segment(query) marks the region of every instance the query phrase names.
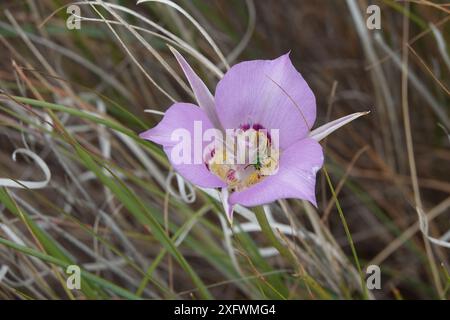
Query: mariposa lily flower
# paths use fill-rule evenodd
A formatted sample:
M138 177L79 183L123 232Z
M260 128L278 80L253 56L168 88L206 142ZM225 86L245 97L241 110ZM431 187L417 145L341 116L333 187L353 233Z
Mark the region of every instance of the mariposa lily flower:
M357 113L338 119L312 131L316 116L316 100L312 91L302 76L292 64L288 53L274 60L259 60L242 62L233 66L218 83L214 98L203 82L179 53L171 47L192 88L199 106L188 103L175 103L165 113L164 117L157 126L140 134L141 138L161 144L175 170L186 179L195 185L205 188L220 188L224 208L230 221L232 221L233 207L238 204L249 207L267 204L279 199L292 198L307 200L316 206L315 188L316 174L323 164L324 158L323 151L318 141L340 127L366 113ZM195 122L201 122L203 130L214 128L222 132L226 130L241 135L253 131L262 143L256 145L257 153L257 163L227 163L222 149L216 147L208 151L200 163L180 163L173 159L173 150L177 142L173 138L173 132L181 128L195 136ZM271 130L278 130L277 147L270 134ZM191 141L192 147L187 151L193 156L196 141ZM204 149L208 148L207 142L201 140L201 145Z

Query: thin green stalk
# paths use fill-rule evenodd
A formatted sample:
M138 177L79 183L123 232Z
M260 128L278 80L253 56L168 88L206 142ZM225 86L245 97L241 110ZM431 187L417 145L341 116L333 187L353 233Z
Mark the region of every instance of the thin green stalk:
M297 261L296 259L289 250L286 245L281 243L275 234L265 214L263 207L255 207L254 211L255 215L260 226L262 231L270 242L279 252L282 256L289 260L292 264L297 265Z
M350 245L353 256L358 272L360 276L362 290L363 292L364 298L368 299L368 293L367 288L365 284L364 277L353 240L347 223L341 207L330 178L327 171L326 167L324 165L323 169L328 184L332 193L332 195L335 201L336 207L339 213L340 218L346 234L348 241Z

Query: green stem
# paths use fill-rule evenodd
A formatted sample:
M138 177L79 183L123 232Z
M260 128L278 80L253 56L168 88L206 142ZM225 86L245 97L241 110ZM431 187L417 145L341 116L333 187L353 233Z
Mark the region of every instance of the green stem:
M360 276L362 290L365 298L368 299L368 293L367 288L365 284L364 277L362 270L354 244L349 228L344 215L333 186L331 180L324 165L323 169L328 184L332 193L333 198L334 198L337 209L346 234L348 241L349 242L355 263Z
M264 210L262 206L254 208L254 212L262 231L265 235L272 245L274 247L279 251L280 255L284 257L296 266L298 264L296 259L286 245L281 243L275 234L265 214Z

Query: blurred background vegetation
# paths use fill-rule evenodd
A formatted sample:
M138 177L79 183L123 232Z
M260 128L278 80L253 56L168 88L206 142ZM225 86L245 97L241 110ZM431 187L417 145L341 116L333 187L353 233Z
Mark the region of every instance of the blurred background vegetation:
M67 29L69 1L53 0L2 1L0 5L0 186L0 221L0 299L109 299L113 298L182 299L212 298L219 299L445 299L449 297L450 178L449 93L449 5L445 1L267 0L187 0L147 2L136 5L135 1L79 2L81 29ZM290 51L293 62L316 94L318 115L315 127L349 113L370 110L370 114L346 126L322 142L326 156L325 167L333 185L331 189L322 169L317 180L318 210L300 200L282 200L264 208L274 232L261 232L251 209L238 208L233 229L227 223L215 192L196 189L175 175L160 147L139 139L137 134L156 124L173 101L195 101L167 44L178 48L214 93L215 85L230 64L252 59L272 59ZM374 264L381 266L381 290L365 290L365 267ZM67 265L78 264L83 271L81 290L67 290ZM381 30L368 30L366 8L373 3L381 8ZM287 247L289 255L279 255L276 244Z

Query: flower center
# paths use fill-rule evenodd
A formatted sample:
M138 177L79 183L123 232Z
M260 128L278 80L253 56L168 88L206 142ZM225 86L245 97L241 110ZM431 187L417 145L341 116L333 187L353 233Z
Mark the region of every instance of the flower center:
M278 170L279 156L279 151L272 143L270 135L259 125L245 125L240 128L227 133L226 141L215 146L206 162L208 169L227 183L230 192L243 190L261 181L267 176L275 174Z

